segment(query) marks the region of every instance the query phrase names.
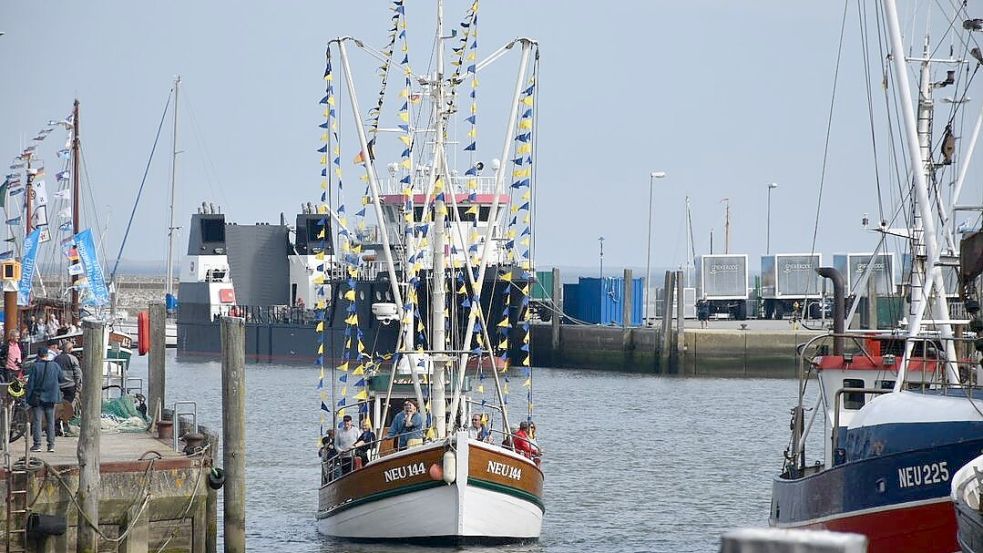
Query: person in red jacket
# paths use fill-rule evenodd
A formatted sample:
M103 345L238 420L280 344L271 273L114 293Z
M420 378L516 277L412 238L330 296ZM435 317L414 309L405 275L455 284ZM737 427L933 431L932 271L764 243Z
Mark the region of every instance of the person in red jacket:
M514 433L513 439L513 443L515 451L531 458L535 455L535 451L529 441L529 423L526 421L521 421L518 431Z

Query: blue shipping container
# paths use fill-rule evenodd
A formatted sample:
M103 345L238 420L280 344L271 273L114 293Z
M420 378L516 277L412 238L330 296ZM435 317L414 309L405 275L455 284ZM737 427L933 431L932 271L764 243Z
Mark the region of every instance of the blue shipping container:
M590 277L580 277L578 285L564 285L564 311L585 322L593 324L612 325L621 326L623 319L624 291L624 278L606 277L602 279ZM640 326L642 322L644 283L642 278L634 278L632 284L631 326ZM576 311L570 309L567 302L568 294L568 287L577 286Z
M581 320L581 314L582 316L579 299L579 284L563 284L562 288L563 300L563 312L570 317Z

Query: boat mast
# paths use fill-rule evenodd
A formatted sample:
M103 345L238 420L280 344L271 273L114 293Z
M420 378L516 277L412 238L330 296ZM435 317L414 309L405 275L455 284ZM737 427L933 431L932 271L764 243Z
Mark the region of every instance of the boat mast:
M174 101L172 155L171 178L168 236L168 245L166 267L166 287L165 285L166 296L173 296L173 236L175 228L175 217L174 210L176 182L176 160L178 152L177 148L178 128L178 96L181 79L180 75L175 77L174 86Z
M446 419L446 364L448 357L446 353L445 324L445 251L446 235L445 231L446 211L445 194L454 192L454 188L447 175L437 173L441 166L441 158L444 154L444 144L448 107L444 97L444 89L443 0L437 0L437 64L434 95L437 119L433 170L436 178L443 182L442 190L435 195L434 210L432 286L431 291L432 348L435 352L433 359L433 383L431 407L437 439L447 436Z
M935 223L928 194L927 177L929 159L924 158L908 80L903 41L899 24L895 0L883 0L892 52L891 56L895 72L895 78L901 97L901 107L906 135L906 147L914 179L914 198L916 205L916 213L920 216L922 229L918 234L923 237L925 278L920 290L912 290L912 311L909 318L908 337L912 338L920 332L924 311L933 287L938 291L933 304L935 320L939 321L939 326L949 361L956 359L951 326L948 322L948 308L939 260L939 251ZM912 352L913 341L909 339L906 343L905 355L893 390L897 392L904 389L908 361ZM952 383L958 383L958 375L951 361L947 365L947 379ZM923 80L928 78L928 57L922 67ZM913 260L913 287L916 268L919 263L917 255Z
M686 224L686 251L685 255L686 259L686 268L685 283L686 287L691 287L691 271L695 264L695 252L692 226L691 203L689 195L685 196Z
M32 152L25 154L26 166L25 170L26 178L25 201L25 240L32 230L32 201L34 192L33 189L34 173L33 175L31 163L33 156Z
M73 236L77 235L80 231L81 172L80 167L80 127L79 100L75 99L73 107L72 126L73 124L71 153L72 163L72 220ZM71 313L73 317L79 312L79 303L78 290L76 286L79 275L71 275Z

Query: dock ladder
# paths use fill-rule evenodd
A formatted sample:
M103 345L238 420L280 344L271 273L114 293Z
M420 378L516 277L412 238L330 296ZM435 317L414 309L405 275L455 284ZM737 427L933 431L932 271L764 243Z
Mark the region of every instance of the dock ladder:
M3 422L0 437L3 441L4 465L7 475L6 512L5 529L6 527L5 553L19 553L26 552L28 543L27 526L31 511L29 504L29 495L30 483L33 477L32 460L28 447L29 439L29 433L25 432L23 437L24 449L24 457L16 462L12 461L9 438L10 426L9 422L12 418L12 410L17 408L11 401L3 401Z

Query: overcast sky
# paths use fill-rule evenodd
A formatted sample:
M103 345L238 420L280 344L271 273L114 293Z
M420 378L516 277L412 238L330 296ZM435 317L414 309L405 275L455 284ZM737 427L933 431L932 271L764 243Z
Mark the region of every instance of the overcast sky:
M711 229L717 253L724 249L724 197L731 200L731 252L751 254L753 269L765 249L768 182L779 183L772 196L771 252L810 251L843 4L839 2L748 1L520 2L485 0L480 9L480 58L517 35L537 38L542 50L538 112L537 265L593 266L598 262L598 237L604 236L605 267L644 266L650 172L667 172L655 185L653 266L674 266L684 262L684 196L691 195L696 253L708 253ZM99 222L108 228L106 247L115 256L174 76L182 75L178 173L178 224L184 226L200 201L213 201L238 223L276 222L283 211L291 221L300 203L317 200L320 166L318 157L325 42L340 35L353 35L381 48L389 22L389 2L348 1L3 2L0 6L0 61L6 79L0 93L0 159L12 159L47 121L68 115L74 97L82 102L82 139ZM859 227L864 212L877 219L877 198L856 2L850 2L817 248L823 254L872 250L877 238ZM165 259L171 135L169 115L124 258L138 260ZM421 73L431 59L434 1L409 0L410 63ZM518 55L512 52L481 77L482 105L492 114L514 81ZM376 94L375 60L353 53L363 112ZM482 158L498 158L505 119L486 116L479 148ZM63 134L46 142L41 155L52 168ZM470 3L447 1L447 20L459 22ZM971 94L969 130L983 94ZM979 179L967 184L970 198L980 197ZM878 127L880 155L886 152L886 132ZM187 250L183 230L176 250ZM354 166L345 169L354 183Z

